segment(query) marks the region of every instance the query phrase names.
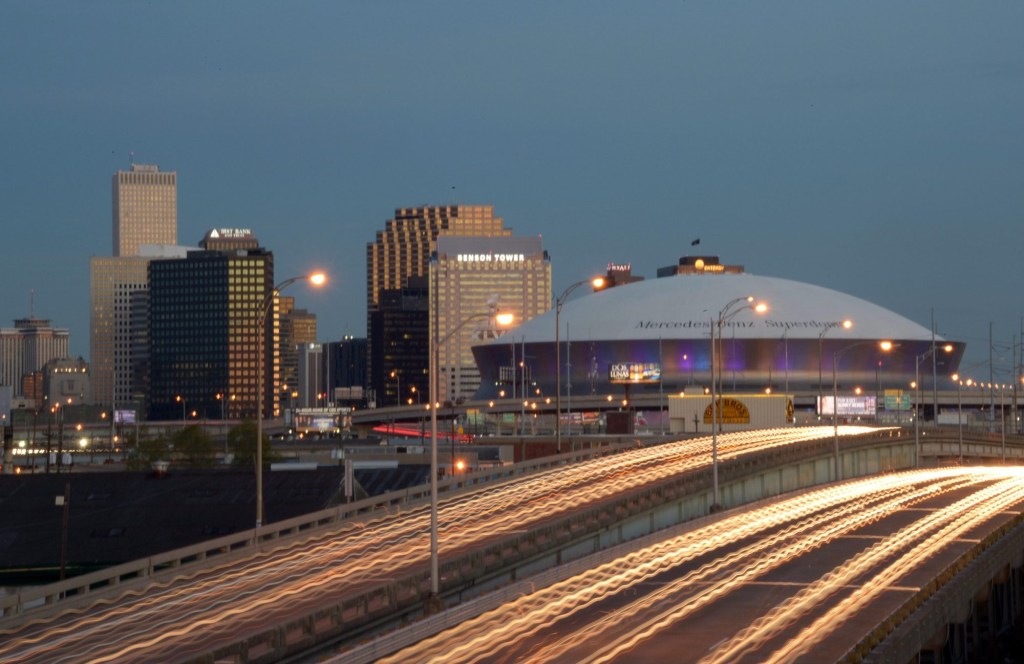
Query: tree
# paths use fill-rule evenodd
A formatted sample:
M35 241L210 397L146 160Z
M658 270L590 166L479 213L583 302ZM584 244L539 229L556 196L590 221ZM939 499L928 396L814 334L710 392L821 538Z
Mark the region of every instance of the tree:
M212 438L200 425L193 425L177 431L173 434L171 439L176 454L183 462L186 467L197 468L208 468L213 466L216 455Z
M255 422L251 420L246 420L230 429L227 435L228 445L234 456L233 465L241 467L254 467L256 452L255 442L257 434L257 427ZM277 460L272 448L269 437L264 434L263 439L262 459L264 467Z
M170 461L170 454L168 442L164 437L158 437L153 439L145 438L138 440L127 461L126 466L128 470L150 470L154 461Z

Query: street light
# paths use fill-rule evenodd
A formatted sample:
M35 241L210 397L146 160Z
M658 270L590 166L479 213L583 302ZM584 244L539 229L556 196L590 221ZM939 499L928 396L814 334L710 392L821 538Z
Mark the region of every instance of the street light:
M853 326L853 322L849 319L845 319L839 323L832 323L826 326L818 336L818 359L819 371L818 394L817 407L820 415L821 411L822 389L823 382L822 373L823 345L823 340L826 334L832 329L837 327L841 327L845 330L850 330Z
M568 297L577 287L590 283L596 290L604 286L604 280L601 276L588 280L582 280L572 284L561 293L556 299L556 333L555 337L556 347L556 444L557 452L561 454L561 410L560 406L561 390L560 334L560 310Z
M720 424L719 419L719 413L720 409L717 404L715 371L717 362L716 357L715 329L716 321L711 320L711 367L712 445L712 464L713 486L711 511L715 512L720 508L719 501L718 459L717 444L717 431ZM763 303L754 304L755 297L751 296L734 298L720 310L717 321L718 334L720 339L722 325L730 320L743 310L750 309L758 313L763 313L767 311L767 305ZM732 308L739 303L746 303L735 309Z
M508 327L513 321L513 314L493 310L488 313L479 313L471 315L463 320L443 337L434 341L431 347L429 373L429 405L431 417L431 509L430 530L431 602L440 602L439 593L438 528L438 451L437 428L438 390L438 366L440 347L471 321L491 317L500 327Z
M264 298L257 324L257 409L256 458L255 462L256 484L256 517L255 528L262 527L264 513L263 496L262 419L264 371L263 342L267 316L272 304L282 290L293 283L303 280L308 281L311 285L321 287L326 281L326 276L322 271L290 278L273 287Z
M184 424L186 417L186 403L184 398L180 395L176 395L175 400L181 404L182 410L182 420Z
M937 348L934 344L925 352L915 357L915 379L914 383L915 393L915 401L914 408L915 416L914 420L915 424L915 467L919 467L921 455L920 436L920 407L919 403L920 397L920 375L919 366L921 361L933 354ZM941 347L944 352L951 353L953 349L952 344L947 344ZM933 416L937 416L936 412Z
M959 463L963 465L963 432L962 409L962 388L965 383L969 387L973 384L973 380L969 378L965 381L961 379L960 375L955 373L950 377L957 385L958 411L958 449Z
M838 438L838 409L837 386L837 365L839 357L848 350L861 346L871 344L877 344L878 348L884 352L889 352L895 345L890 341L883 341L877 342L873 340L866 340L851 344L838 350L833 353L833 398L832 409L834 436L834 482L840 479L839 443Z

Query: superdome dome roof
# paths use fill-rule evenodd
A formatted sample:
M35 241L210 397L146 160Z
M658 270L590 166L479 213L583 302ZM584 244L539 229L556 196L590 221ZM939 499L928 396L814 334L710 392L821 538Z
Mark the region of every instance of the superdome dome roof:
M850 339L886 339L919 340L932 339L930 330L880 306L841 292L805 283L744 273L716 275L681 275L642 281L593 293L565 303L560 314L563 339L567 328L573 341L706 338L710 324L730 301L750 295L769 306L764 315L747 310L730 317L726 328L728 337L751 339L780 338L788 330L788 339L817 339L823 330L848 319L854 322L851 330L830 332L828 338L843 336ZM528 343L554 341L555 312L552 310L516 328L514 334ZM740 309L747 303L738 302L729 311ZM508 343L507 339L498 339L488 343Z

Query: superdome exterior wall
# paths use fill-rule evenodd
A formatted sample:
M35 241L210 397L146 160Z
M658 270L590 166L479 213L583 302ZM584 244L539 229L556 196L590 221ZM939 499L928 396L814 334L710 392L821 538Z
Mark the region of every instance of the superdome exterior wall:
M831 390L833 355L837 353L837 381L840 389L859 387L866 391L890 389L908 389L915 376L915 359L930 352L932 342L928 340L892 340L896 346L889 353L880 350L875 340L853 339L823 339L819 349L818 340L732 339L726 337L721 344L720 379L725 391L782 391L788 382L790 391ZM660 365L662 382L631 384L631 393L679 392L690 386L709 387L711 379L710 339L663 339L659 340L594 341L571 342L562 348L563 373L562 384L563 394L588 395L621 394L625 388L609 380L610 365L620 363L651 363ZM507 343L475 346L473 354L481 373L481 385L475 399L489 399L512 396L512 344L515 340L515 395L523 396L523 371L517 367L525 352L525 375L528 394L553 396L555 392L555 351L553 342L525 343L510 333L504 338ZM962 343L952 342L952 353L936 352L936 373L940 388L957 369L965 347ZM932 364L930 353L920 366L921 389L931 389Z
M623 386L609 382L609 368L616 363L660 363L663 383L632 384L632 393L678 391L689 385L710 386L710 329L729 303L737 303L721 329L721 380L724 388L761 391L768 387L803 391L831 389L833 355L838 359L837 381L841 387L868 389L909 388L914 379L916 359L930 352L933 344L930 330L877 305L837 291L800 282L748 274L710 276L682 275L640 282L597 292L566 303L560 315L563 395L622 393ZM481 373L480 399L499 398L502 390L511 397L513 366L524 359L529 392L555 396L555 315L550 311L521 325L501 338L473 347L473 354ZM941 389L943 380L957 370L965 345L954 341L951 354L936 349L936 375ZM747 294L768 304L768 312L762 315L743 310ZM922 388L931 388L932 359L921 362ZM897 345L890 353L881 352L874 342L888 339ZM515 369L515 394L522 395L522 371ZM847 318L854 321L853 329L841 329L839 323ZM944 346L950 342L938 337L933 343Z

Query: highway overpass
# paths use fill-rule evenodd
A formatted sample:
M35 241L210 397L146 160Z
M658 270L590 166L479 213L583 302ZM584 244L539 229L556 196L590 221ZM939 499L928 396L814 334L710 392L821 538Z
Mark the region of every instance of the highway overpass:
M96 576L72 580L1 602L6 617L0 623L0 658L12 661L78 661L84 658L159 661L272 661L328 642L353 639L422 612L427 584L426 508L416 491L284 524L270 524L247 539L228 538ZM469 475L465 489L450 480L442 508L442 592L453 605L551 567L707 514L710 504L710 439L704 438L627 451L609 448ZM831 426L721 435L723 503L728 507L831 481L833 467ZM914 441L899 431L841 427L843 477L852 477L912 465ZM928 436L924 448L933 458L946 459L958 452L955 437ZM990 439L967 441L967 454L1000 454L999 446ZM1020 442L1013 440L1007 456L1021 458Z

